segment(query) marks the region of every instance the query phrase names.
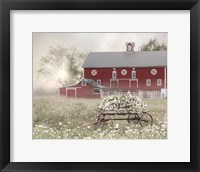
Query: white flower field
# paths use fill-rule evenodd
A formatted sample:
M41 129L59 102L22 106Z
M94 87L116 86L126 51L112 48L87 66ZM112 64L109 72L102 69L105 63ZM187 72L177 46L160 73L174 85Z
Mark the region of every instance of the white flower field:
M99 108L103 109L102 108L102 104L100 99L76 99L57 96L33 96L33 139L167 139L167 99L143 99L143 101L148 108L149 112L153 118L153 125L143 127L139 124L129 123L125 120L113 121L114 122L109 121L106 125L101 126L89 125L95 122L97 122L97 118L100 113ZM144 105L142 102L142 106Z

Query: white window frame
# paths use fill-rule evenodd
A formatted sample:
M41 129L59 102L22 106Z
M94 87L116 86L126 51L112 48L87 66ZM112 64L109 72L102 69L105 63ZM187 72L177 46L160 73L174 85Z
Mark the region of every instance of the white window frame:
M162 79L157 79L157 86L162 86Z
M87 82L84 80L82 80L82 86L87 86Z
M151 79L146 79L146 86L151 86Z
M112 71L112 78L115 79L117 78L117 72L116 71ZM114 76L115 73L115 78Z
M135 79L136 77L136 71L134 69L131 74L131 78ZM133 73L135 76L133 78Z
M97 81L97 85L100 86L101 86L101 80L99 78Z
M66 97L68 97L68 91L70 90L74 90L75 92L75 97L73 98L77 98L77 88L66 88Z

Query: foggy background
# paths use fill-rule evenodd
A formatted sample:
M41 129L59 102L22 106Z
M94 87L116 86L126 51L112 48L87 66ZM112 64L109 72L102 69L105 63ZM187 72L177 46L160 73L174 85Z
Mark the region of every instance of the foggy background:
M50 47L55 47L59 45L63 46L67 48L75 48L81 52L110 52L126 51L125 42L135 42L135 46L134 51L140 51L140 47L151 39L156 38L159 43L163 43L167 45L167 33L33 33L33 72L33 94L41 94L56 93L60 85L52 81L47 81L41 78L38 73L40 60L42 56L46 56L48 52Z

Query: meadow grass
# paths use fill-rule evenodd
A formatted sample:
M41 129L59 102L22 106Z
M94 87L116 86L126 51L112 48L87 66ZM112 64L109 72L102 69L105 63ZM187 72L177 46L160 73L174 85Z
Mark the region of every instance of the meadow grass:
M144 99L143 101L147 103L149 111L153 118L153 125L151 126L142 127L138 124L130 124L126 121L113 121L113 124L109 123L102 127L96 127L92 125L86 125L97 121L97 116L99 115L98 106L101 100L99 99L77 99L69 98L58 96L34 96L33 99L33 139L167 139L167 99Z

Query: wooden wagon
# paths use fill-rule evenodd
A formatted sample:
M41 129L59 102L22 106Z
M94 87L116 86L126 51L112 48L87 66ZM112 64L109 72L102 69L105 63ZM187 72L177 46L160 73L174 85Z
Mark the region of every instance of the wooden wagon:
M149 112L145 111L141 112L126 111L114 111L110 110L108 111L101 111L100 114L97 119L96 125L101 126L102 126L109 122L108 121L121 120L126 120L129 122L127 123L140 124L142 127L152 125L153 123L153 118Z

